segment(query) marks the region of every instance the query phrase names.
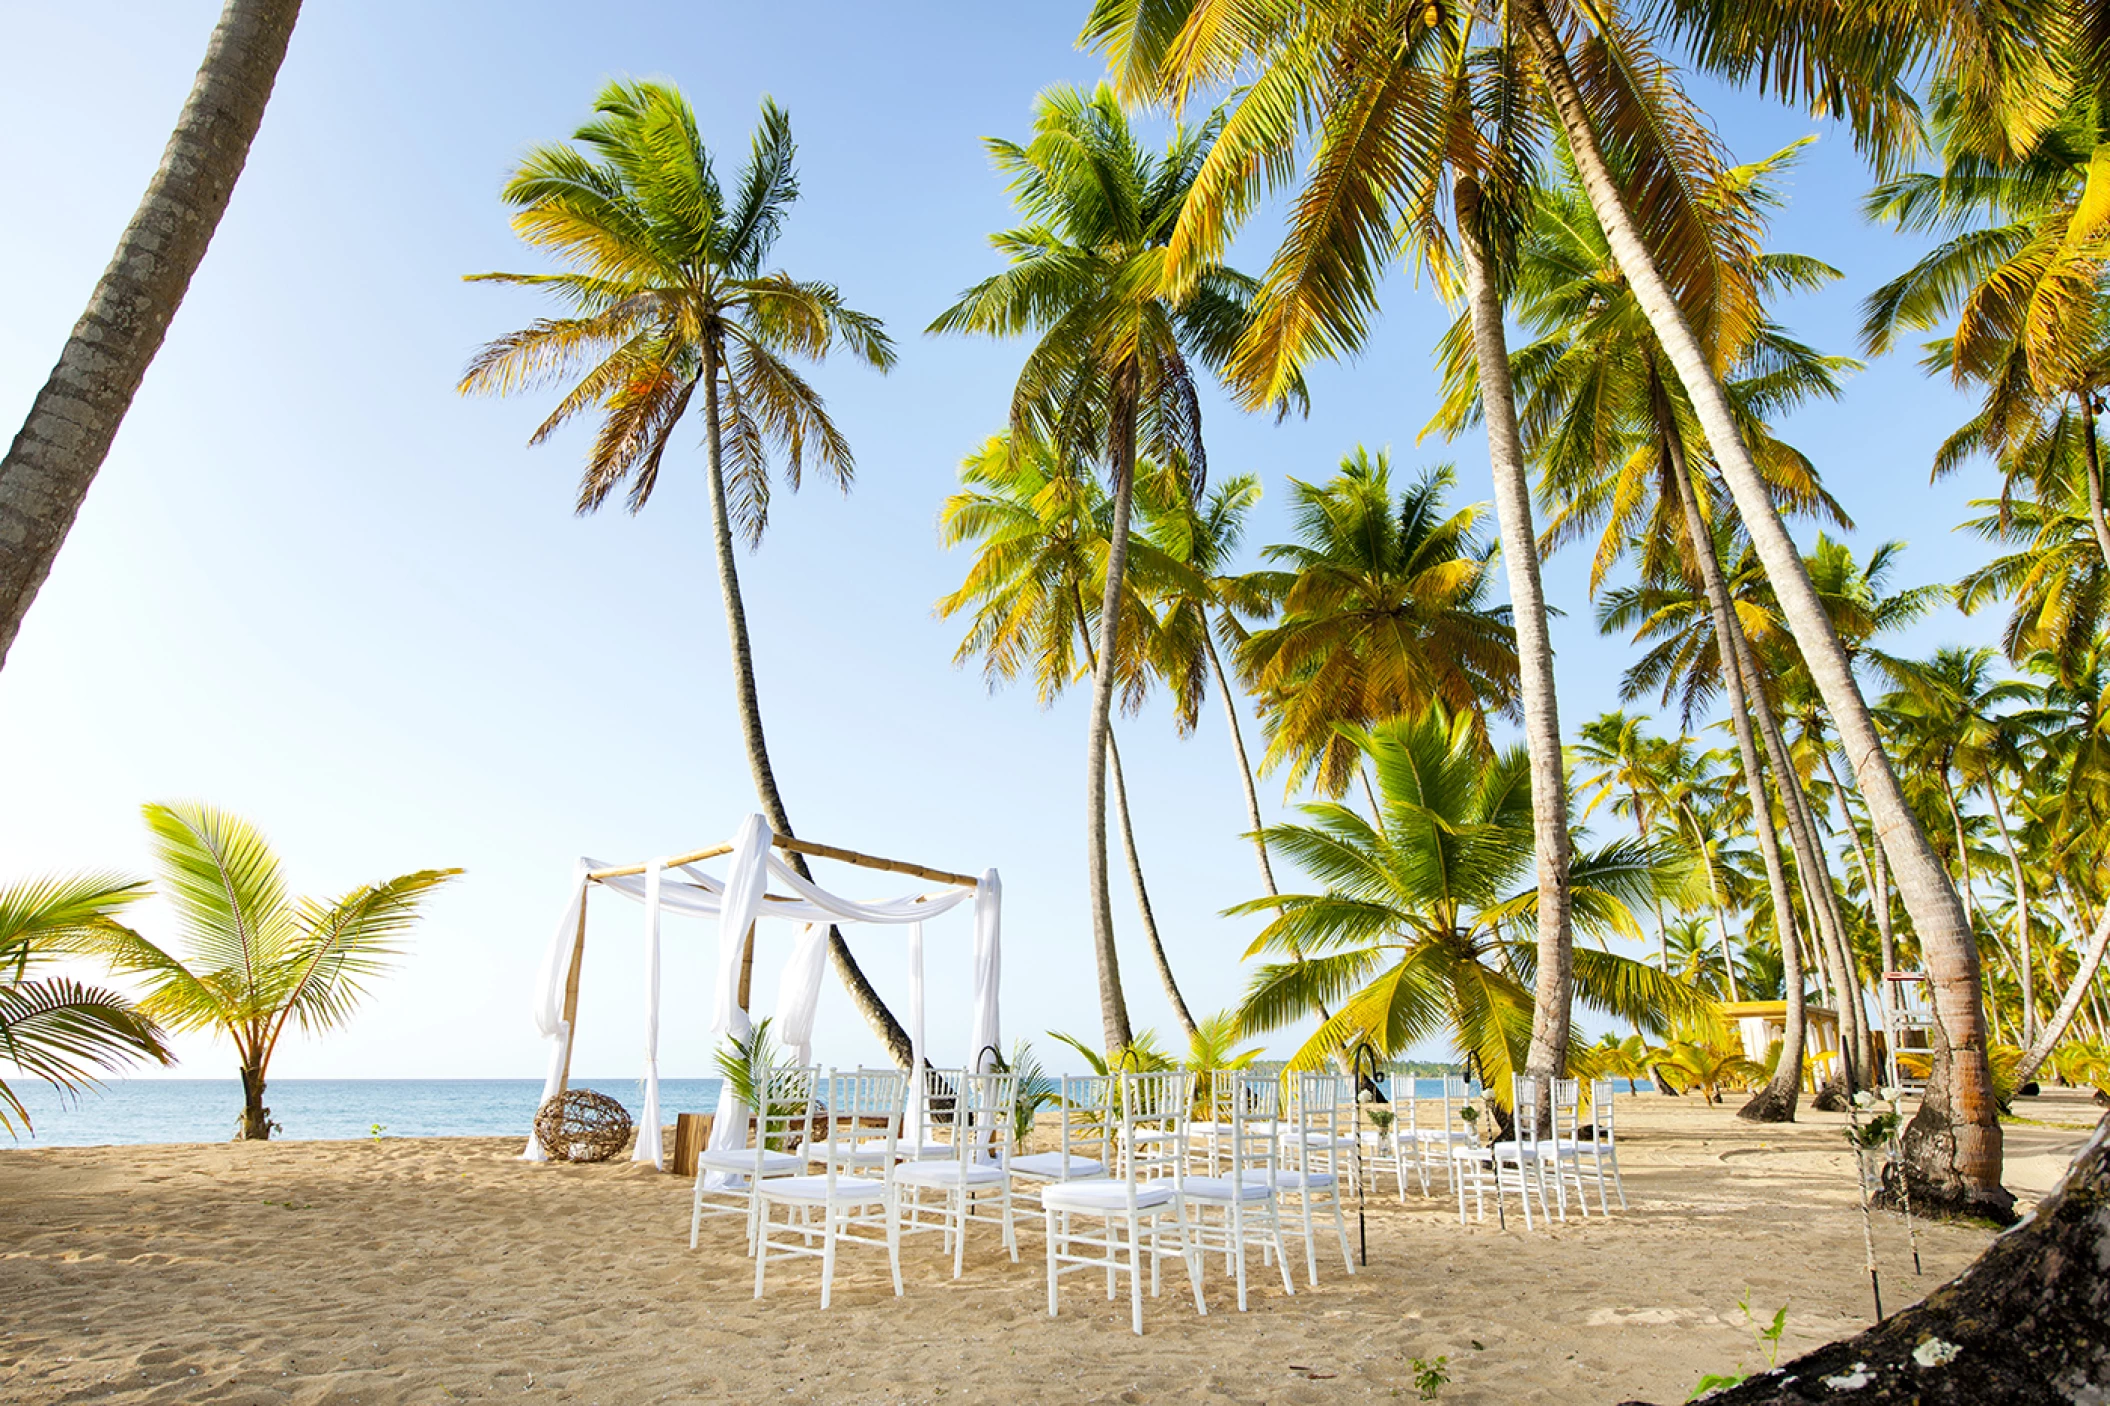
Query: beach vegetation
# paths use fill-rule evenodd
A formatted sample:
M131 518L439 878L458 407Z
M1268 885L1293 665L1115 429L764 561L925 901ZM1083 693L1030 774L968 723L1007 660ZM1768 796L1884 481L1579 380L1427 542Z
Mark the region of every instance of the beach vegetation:
M86 983L51 968L133 935L120 921L122 913L149 892L146 883L112 874L94 873L25 880L0 890L0 1062L26 1078L40 1080L69 1095L94 1087L98 1074L140 1063L167 1065L175 1062L162 1027L122 992ZM16 1137L33 1130L30 1114L18 1092L0 1079L0 1126Z
M377 980L395 967L422 905L460 869L426 869L363 885L333 899L296 896L287 890L282 863L261 832L246 820L202 803L182 802L143 807L162 898L173 912L179 941L164 947L131 930L110 926L93 933L92 950L145 989L139 1012L172 1031L210 1031L230 1039L237 1056L243 1096L236 1138L266 1140L277 1127L264 1100L270 1062L290 1028L314 1035L349 1024Z

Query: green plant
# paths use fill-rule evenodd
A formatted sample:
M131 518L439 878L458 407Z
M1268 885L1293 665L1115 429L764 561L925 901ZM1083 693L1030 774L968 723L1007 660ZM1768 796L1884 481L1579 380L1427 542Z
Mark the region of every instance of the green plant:
M1409 1359L1419 1400L1432 1401L1437 1399L1443 1387L1449 1384L1451 1379L1447 1370L1447 1355L1440 1355L1431 1360L1416 1357Z
M1042 1108L1057 1105L1060 1100L1060 1084L1046 1073L1028 1041L1021 1039L1015 1043L1008 1070L1018 1076L1017 1094L1014 1109L1014 1140L1022 1145L1032 1133L1037 1115Z
M173 1061L159 1027L117 992L90 987L64 977L39 978L30 974L44 962L71 953L98 949L112 935L132 936L113 915L146 894L146 884L109 875L95 874L26 881L0 891L0 1062L67 1095L96 1083L92 1070L114 1068L134 1059L151 1059L165 1065ZM0 1082L0 1129L30 1128L27 1109L5 1082Z
M1749 1290L1738 1300L1739 1308L1753 1339L1754 1349L1765 1355L1765 1367L1760 1370L1769 1371L1777 1364L1787 1316L1787 1307L1785 1303L1776 1312L1768 1324L1762 1327L1752 1313ZM1753 1375L1740 1361L1733 1372L1725 1374L1707 1374L1702 1376L1687 1400L1695 1400L1711 1392L1739 1385Z
M142 978L149 992L138 1009L174 1031L217 1029L234 1043L244 1092L239 1138L262 1141L276 1128L263 1101L269 1062L290 1024L313 1034L343 1025L354 1015L370 981L391 968L424 900L460 869L426 869L359 887L335 900L291 896L279 860L260 831L247 821L207 805L186 802L143 807L161 883L187 950L182 957L118 927L98 934L91 948L109 958L118 973Z
M377 1142L381 1141L386 1130L386 1125L376 1122L370 1125L370 1137Z
M772 1104L765 1110L762 1105L772 1071L777 1065L777 1052L770 1034L771 1018L765 1018L752 1027L747 1037L729 1037L727 1045L714 1055L714 1063L737 1101L752 1110L765 1127L771 1121L783 1126L803 1110L793 1104ZM784 1133L769 1136L768 1144L772 1150L787 1151Z

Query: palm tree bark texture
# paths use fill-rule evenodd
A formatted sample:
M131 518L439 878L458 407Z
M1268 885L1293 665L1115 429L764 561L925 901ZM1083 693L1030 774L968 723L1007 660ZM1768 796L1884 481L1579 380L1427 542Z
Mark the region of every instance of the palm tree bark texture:
M161 163L47 380L0 466L0 667L68 533L220 222L260 125L299 12L299 0L227 0Z
M2000 1185L2003 1142L1988 1057L1979 954L1956 891L1909 806L1835 631L1739 430L1734 409L1702 346L1636 224L1590 120L1590 113L1545 0L1520 0L1519 13L1583 185L1622 271L1680 378L1814 681L1831 715L1927 961L1938 1022L1945 1028L1948 1070L1938 1072L1904 1137L1915 1205L2008 1219L2013 1197Z
M2110 1401L2110 1118L2103 1120L2057 1190L2021 1224L2001 1235L1969 1269L1925 1299L1852 1338L1835 1342L1730 1389L1706 1396L1712 1406L1790 1406L1795 1403L1839 1402L1862 1406L2031 1406Z
M1568 883L1573 854L1567 816L1566 782L1545 605L1522 444L1517 425L1499 291L1482 236L1479 187L1463 176L1455 186L1456 221L1484 408L1502 549L1513 605L1518 654L1519 692L1529 756L1538 882L1536 987L1527 1071L1539 1078L1542 1105L1551 1097L1550 1079L1564 1075L1570 1037L1573 960Z

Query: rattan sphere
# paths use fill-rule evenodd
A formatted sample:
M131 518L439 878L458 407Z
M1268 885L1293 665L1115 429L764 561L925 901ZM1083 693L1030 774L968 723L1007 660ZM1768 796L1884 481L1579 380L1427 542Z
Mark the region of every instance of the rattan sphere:
M629 1115L617 1100L591 1090L575 1089L546 1101L537 1113L534 1126L538 1142L549 1156L557 1160L582 1163L607 1161L621 1153L628 1145L634 1129Z

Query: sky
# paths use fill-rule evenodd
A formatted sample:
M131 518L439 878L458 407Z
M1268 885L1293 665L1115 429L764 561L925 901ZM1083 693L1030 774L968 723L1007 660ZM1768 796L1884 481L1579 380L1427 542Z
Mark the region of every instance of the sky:
M547 399L465 400L453 388L472 350L546 310L529 291L463 283L465 273L539 266L514 240L496 191L527 145L566 137L610 78L656 76L680 84L726 168L741 160L763 94L790 110L803 187L776 260L884 319L901 351L891 375L833 361L811 376L857 453L855 488L778 495L764 545L740 562L766 728L790 818L804 837L950 870L1004 874L1006 1037L1099 1031L1085 892L1084 691L1046 709L951 662L962 628L931 612L968 564L939 545L936 516L962 457L1001 425L1023 344L927 338L920 331L960 290L1000 266L986 236L1013 220L980 138L1026 135L1037 91L1100 71L1072 42L1085 7L909 4L737 5L369 2L307 6L232 206L0 678L0 884L56 870L148 871L141 803L196 798L250 817L273 839L297 892L330 893L423 866L466 870L431 906L403 965L347 1028L281 1049L277 1077L540 1077L530 998L577 856L627 862L720 842L755 805L735 716L696 433L681 437L646 511L572 515L583 434L526 447ZM0 424L19 425L157 163L219 8L209 0L113 0L94 6L0 6L0 115L18 204L0 228L0 265L14 270L0 333ZM1119 723L1141 854L1173 968L1198 1013L1233 1005L1255 921L1219 915L1260 891L1225 723L1213 703L1186 740L1159 704ZM1287 535L1285 479L1321 480L1357 444L1391 448L1397 472L1455 461L1461 503L1489 496L1484 445L1416 438L1435 406L1430 350L1448 316L1428 286L1396 277L1365 355L1313 371L1311 416L1281 424L1208 402L1211 470L1262 478L1246 556ZM1985 467L1930 485L1932 450L1970 411L1904 355L1881 360L1784 425L1855 519L1854 548L1905 539L1900 584L1955 579L1988 554L1954 527L1993 485ZM1702 83L1696 91L1739 160L1820 136L1787 180L1771 244L1824 258L1845 277L1780 309L1794 331L1827 352L1853 353L1860 300L1913 259L1917 246L1859 217L1869 177L1842 135L1797 112ZM606 896L590 922L574 1072L608 1079L641 1069L642 913ZM1546 565L1563 729L1614 706L1632 644L1596 636L1580 548ZM660 1067L668 1077L709 1074L710 930L667 921ZM963 908L928 934L933 1059L964 1062L971 923ZM1126 987L1137 1025L1175 1031L1124 888L1115 901ZM823 995L815 1055L841 1065L878 1058L878 1045L831 979ZM851 937L870 977L898 1011L907 1004L903 939L878 928ZM1905 651L1994 640L1997 620L1943 611L1896 641ZM892 897L909 881L823 865L820 880L856 897ZM186 1035L178 1075L232 1076L227 1045ZM770 1006L789 932L764 935L755 1005ZM1259 272L1278 225L1266 215L1235 246L1232 262ZM148 904L135 917L150 938L173 940L168 913ZM1279 779L1260 783L1270 819L1286 815Z

